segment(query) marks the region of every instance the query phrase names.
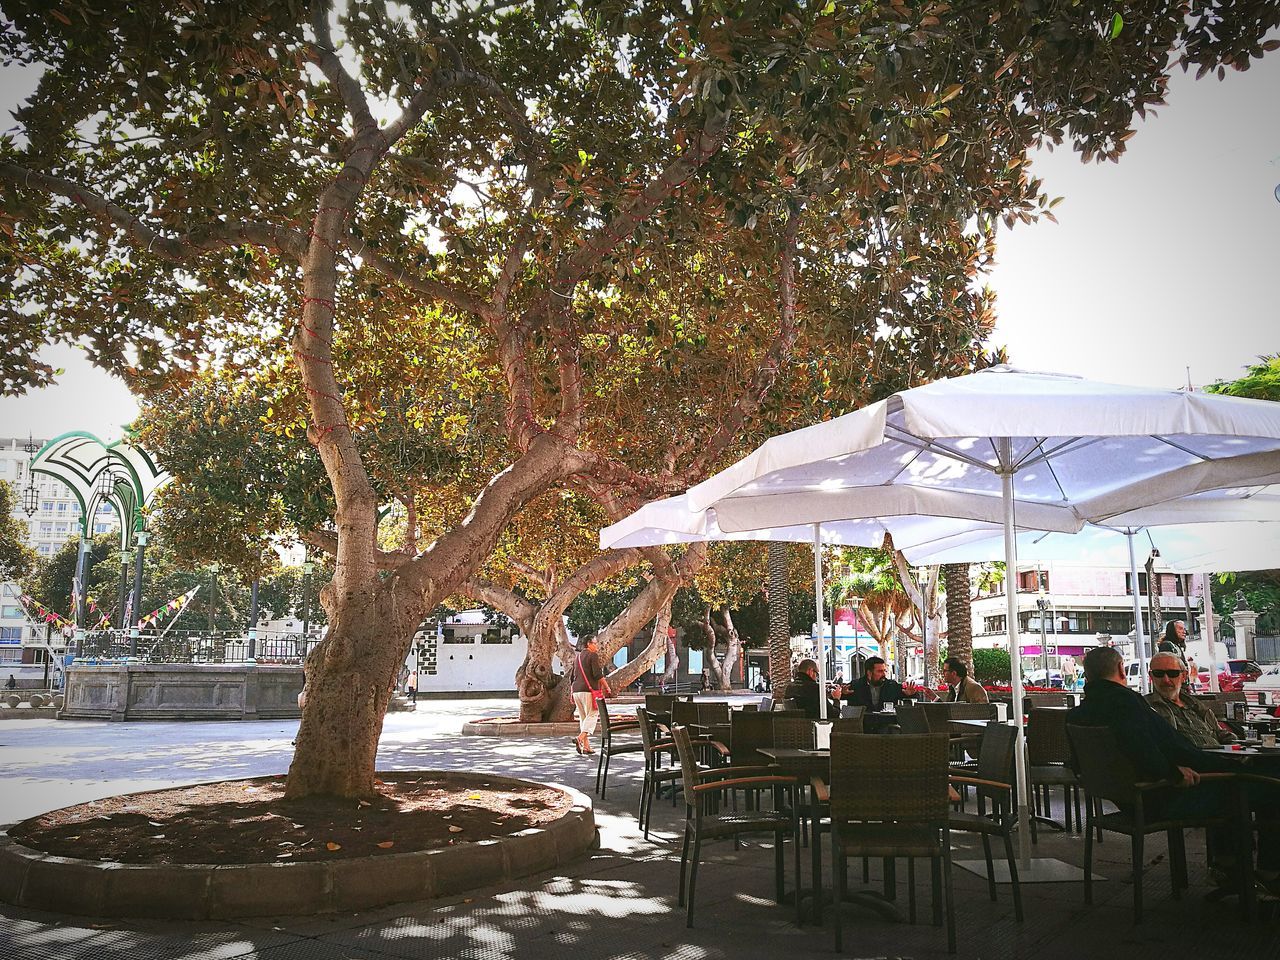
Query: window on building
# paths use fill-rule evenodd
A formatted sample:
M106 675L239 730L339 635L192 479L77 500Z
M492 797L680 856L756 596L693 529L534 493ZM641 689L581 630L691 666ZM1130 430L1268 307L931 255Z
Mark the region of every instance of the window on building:
M68 510L69 504L64 501L57 504L57 513L62 514L66 514Z
M453 627L445 627L442 631L442 642L445 644L471 644L475 642L475 636L468 633L458 633Z
M1140 572L1138 575L1139 581L1139 595L1148 595L1148 581L1146 572ZM1133 577L1132 573L1125 573L1126 595L1133 595Z
M7 619L14 619L24 616L21 606L17 605L5 605L0 608L0 617Z
M983 627L983 632L989 634L1006 632L1006 615L984 616Z
M9 646L5 647L0 647L0 663L4 663L9 664L22 662L22 648L15 646Z
M53 524L50 522L41 522L39 525L39 532L41 536L51 536L53 533Z
M53 550L53 545L48 542L42 542L37 549L38 554L47 556L52 554Z
M513 644L512 629L508 628L490 627L481 637L482 644Z
M54 510L54 503L51 501L41 501L41 513L52 513Z
M95 524L94 532L97 534L108 532L111 528L110 524L104 523Z
M68 523L64 522L59 522L54 527L55 532L60 535L64 535L69 531Z

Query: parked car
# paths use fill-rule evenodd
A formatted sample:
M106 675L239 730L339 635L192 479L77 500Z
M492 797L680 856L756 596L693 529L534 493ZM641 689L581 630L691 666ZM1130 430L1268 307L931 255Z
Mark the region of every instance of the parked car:
M1059 670L1049 670L1046 676L1046 671L1042 669L1028 672L1026 676L1026 683L1031 686L1046 687L1054 689L1063 689L1064 685L1063 676Z
M1219 688L1223 691L1241 691L1246 682L1253 682L1263 675L1263 668L1256 661L1245 659L1233 659L1220 666L1218 676Z

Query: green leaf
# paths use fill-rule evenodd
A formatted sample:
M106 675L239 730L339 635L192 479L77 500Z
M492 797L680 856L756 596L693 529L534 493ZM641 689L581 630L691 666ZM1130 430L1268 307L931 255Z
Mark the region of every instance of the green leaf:
M1109 40L1115 40L1121 33L1124 23L1123 17L1117 12L1113 17L1111 22L1109 34Z

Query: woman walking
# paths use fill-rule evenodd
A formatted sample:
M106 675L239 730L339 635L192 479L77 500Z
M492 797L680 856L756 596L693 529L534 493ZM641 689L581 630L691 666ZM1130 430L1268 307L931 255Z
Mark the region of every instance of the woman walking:
M585 641L585 645L576 658L572 691L580 727L575 743L578 754L591 754L590 737L596 728L599 716L596 701L610 695L610 689L600 664L598 638L594 636Z

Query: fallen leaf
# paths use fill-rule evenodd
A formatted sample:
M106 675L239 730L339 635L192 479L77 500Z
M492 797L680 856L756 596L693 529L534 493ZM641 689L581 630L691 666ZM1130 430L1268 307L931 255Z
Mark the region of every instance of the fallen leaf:
M289 841L283 841L276 844L279 846L296 846L295 842Z
M375 844L380 848L385 849L389 849L394 845L394 841L385 841Z
M363 808L370 807L371 803L368 801L362 800L358 800L358 807Z
M294 854L291 852L285 852L277 855L277 859L291 858Z
M479 794L472 794L467 797L467 799L472 800L479 800L483 797Z
M150 839L163 839L166 835L162 833L154 835L151 835Z
M336 851L341 849L341 845L332 841L326 842L326 848L330 851Z
M160 827L164 825L162 822L152 821L154 820L149 820L148 822L150 826L156 827Z
M458 833L463 832L463 827L455 825L449 825L449 832L454 833Z

